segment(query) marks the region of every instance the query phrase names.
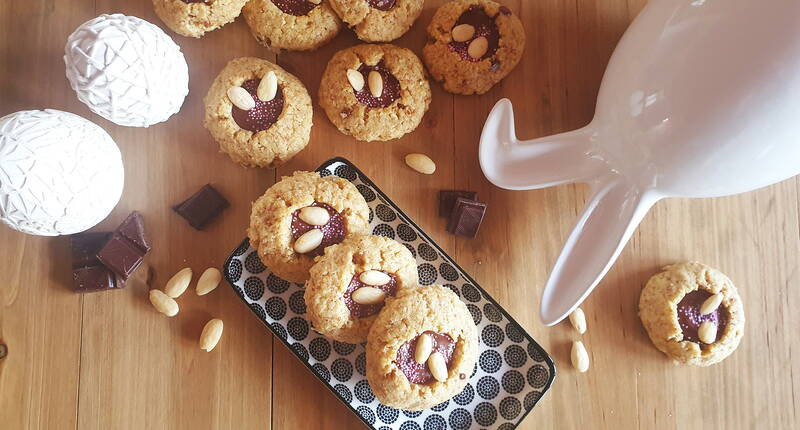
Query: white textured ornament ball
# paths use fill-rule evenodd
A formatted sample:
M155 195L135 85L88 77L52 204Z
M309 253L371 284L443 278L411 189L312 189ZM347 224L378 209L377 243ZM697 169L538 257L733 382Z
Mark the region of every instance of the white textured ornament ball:
M0 118L0 221L14 229L29 234L51 236L76 233L89 229L104 219L118 202L123 189L124 173L120 151L110 136L99 126L77 115L57 110L30 110L17 112Z
M100 16L81 25L69 36L65 49L66 76L79 99L95 113L119 125L145 127L164 121L179 111L188 92L188 66L178 45L158 27L137 17L115 14Z

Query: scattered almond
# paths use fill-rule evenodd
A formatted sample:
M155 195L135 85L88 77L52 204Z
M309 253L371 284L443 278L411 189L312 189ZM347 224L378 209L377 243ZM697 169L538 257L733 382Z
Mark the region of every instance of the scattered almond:
M584 313L581 308L577 308L570 314L569 319L572 325L579 334L584 334L587 329L587 325Z
M715 311L719 307L723 300L723 294L720 292L709 297L703 302L700 308L700 314L705 315L709 314Z
M701 341L706 344L713 344L716 340L717 330L717 326L713 322L709 321L705 321L700 324L698 331L698 336Z
M470 39L474 36L475 32L475 27L469 24L461 24L454 27L451 31L452 37L455 42L464 42Z
M587 352L582 342L580 341L574 341L572 346L571 353L571 361L573 366L577 371L582 373L587 371L589 367L589 357Z
M436 166L432 159L427 156L428 155L417 153L412 153L405 156L405 161L408 166L414 170L420 173L427 174L432 174L436 171Z
M386 294L385 292L377 288L371 287L361 287L352 292L351 297L353 301L359 304L366 305L371 305L378 304L384 301Z
M426 363L428 359L432 352L433 346L433 342L431 336L425 334L421 334L417 340L415 350L415 354L414 358L417 363L421 364Z
M274 71L269 71L261 80L257 89L257 95L260 100L265 101L270 101L276 96L278 87L278 82L277 77Z
M175 316L180 310L176 301L161 291L153 288L149 293L149 297L150 301L157 311L169 317Z
M294 251L300 254L304 254L308 252L312 251L318 247L321 243L323 239L323 234L321 230L317 229L311 229L296 239L294 246Z
M467 49L467 52L469 56L475 59L478 59L484 56L488 50L488 41L486 37L481 36L471 41Z
M383 79L380 73L373 70L368 75L368 85L370 92L373 97L377 98L381 96L383 91Z
M448 376L448 372L444 356L439 352L432 352L427 361L428 368L432 375L437 381L442 382L446 381Z
M208 352L214 349L221 337L223 330L223 322L219 319L213 319L208 321L204 327L199 340L199 344L200 348Z
M183 294L191 282L193 272L192 269L187 267L179 271L174 275L169 280L164 288L164 293L171 298L176 298Z
M354 69L348 69L346 73L349 82L355 91L361 91L364 86L364 78L362 74L358 71Z
M379 286L387 284L391 281L391 277L387 274L383 272L376 270L369 270L360 274L359 281L367 285L374 286Z
M300 219L308 224L316 226L321 226L327 224L330 218L330 214L325 208L316 206L309 206L301 209L298 215Z
M255 108L255 101L248 91L241 87L237 86L232 86L227 91L227 95L232 104L238 108L246 111Z
M196 293L198 296L202 296L214 290L219 284L221 282L222 276L221 272L216 268L210 267L203 272L200 277L197 283L196 288Z

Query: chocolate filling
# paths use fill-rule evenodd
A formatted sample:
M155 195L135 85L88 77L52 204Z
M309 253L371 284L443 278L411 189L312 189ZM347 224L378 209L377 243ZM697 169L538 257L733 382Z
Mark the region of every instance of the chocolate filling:
M377 71L381 76L383 80L383 89L380 97L373 97L367 84L359 91L354 90L356 98L358 102L371 108L383 108L390 105L400 97L400 86L399 82L390 72L386 67L383 61L373 66L363 64L358 68L358 72L362 74L364 78L364 82L368 84L368 76L371 71Z
M425 385L431 383L435 380L428 368L426 363L417 363L414 358L416 349L416 344L420 334L402 344L398 350L396 358L394 362L400 369L410 382L416 384ZM433 337L433 351L441 353L444 357L448 370L452 362L456 344L450 336L445 334L426 331L422 333Z
M388 11L392 9L396 6L396 0L366 0L370 7L383 11Z
M483 8L479 6L472 5L461 15L453 27L463 24L469 24L475 28L475 33L471 39L463 42L459 42L453 41L449 43L450 49L460 55L463 60L475 62L492 57L498 50L500 34L494 19L488 16ZM485 37L488 42L488 48L486 53L480 58L472 58L468 53L469 44L478 37Z
M385 292L387 296L395 296L397 289L397 278L395 274L387 273L391 279L388 283L380 286L376 286L364 284L358 279L362 272L354 274L344 294L343 299L350 312L353 317L360 318L367 317L378 313L384 305L384 302L378 304L370 305L365 305L354 302L351 297L353 291L363 287L370 287L377 288Z
M309 14L318 5L306 0L271 0L274 5L283 12L295 16L304 16Z
M259 132L270 128L278 119L283 111L284 103L284 99L282 90L280 85L274 98L269 101L261 101L257 96L257 89L261 79L252 79L244 82L241 86L248 91L255 101L255 107L247 111L240 109L234 105L232 108L232 116L237 125L243 129L253 132Z
M698 334L699 326L706 321L712 321L717 327L717 333L715 341L720 340L728 321L728 316L727 311L721 304L716 310L709 314L705 315L700 315L700 308L705 300L713 294L706 291L698 289L685 295L677 306L678 321L683 333L683 339L701 344Z
M319 226L310 225L299 218L300 208L292 213L291 229L292 237L295 240L303 234L312 229L320 229L323 233L323 238L321 244L313 250L304 255L317 256L322 255L326 247L332 245L339 243L345 238L347 232L344 220L340 213L328 205L323 203L315 202L308 206L314 206L321 207L327 210L330 216L329 220L325 225Z

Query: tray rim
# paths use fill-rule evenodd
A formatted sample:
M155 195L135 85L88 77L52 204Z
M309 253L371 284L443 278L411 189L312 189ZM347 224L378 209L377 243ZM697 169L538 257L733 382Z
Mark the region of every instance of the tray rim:
M392 207L398 215L402 217L419 231L421 236L439 252L453 263L458 271L500 312L511 322L521 328L522 335L544 353L544 362L549 367L550 376L541 390L541 395L531 407L517 421L512 429L516 429L532 411L550 389L555 381L557 371L555 363L549 353L489 294L447 253L415 222L408 217L379 187L352 162L343 157L338 156L327 160L318 166L314 171L319 172L336 163L342 163L355 170L361 180L373 188L380 196L384 202ZM312 367L307 360L302 360L291 347L287 340L278 335L268 323L262 319L248 306L249 312L270 331L274 338L280 340L284 347L302 363L311 374L351 411L368 428L376 428L371 424L365 421L358 411L329 384L322 380ZM235 287L235 283L229 277L227 269L235 256L234 252L246 244L249 248L249 237L245 237L232 251L223 264L222 269L223 276L233 291L240 299L244 300Z

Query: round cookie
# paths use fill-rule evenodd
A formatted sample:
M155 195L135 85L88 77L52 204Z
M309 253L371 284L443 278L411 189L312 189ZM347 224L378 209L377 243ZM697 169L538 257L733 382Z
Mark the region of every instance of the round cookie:
M363 141L383 141L398 138L412 131L417 127L430 104L431 92L422 64L412 51L391 45L362 44L337 52L328 63L322 78L319 93L320 103L332 123L342 132ZM370 75L375 76L374 84L370 84ZM361 84L355 86L350 79ZM377 81L381 87L376 87Z
M438 9L428 27L428 41L423 50L423 58L428 69L435 80L442 82L445 90L457 94L483 94L508 75L521 59L525 43L525 34L520 20L510 9L490 0L455 0L445 4Z
M407 32L418 17L424 4L424 0L329 0L333 9L347 25L351 27L359 39L368 42L388 42L398 38Z
M313 50L327 43L337 35L342 26L341 21L329 4L329 0L314 1L304 0L250 0L244 7L242 12L253 35L261 45L274 50Z
M407 248L395 240L380 236L368 235L352 235L340 243L326 248L324 254L316 259L310 271L310 276L305 285L305 301L310 319L318 332L339 341L355 344L365 342L370 328L385 303L378 290L388 297L396 296L397 292L407 288L417 287L418 273L415 259ZM372 297L365 294L374 293Z
M313 110L310 97L306 89L298 79L273 63L259 58L244 57L231 60L214 80L205 98L205 126L219 144L222 151L228 154L233 161L248 167L275 167L288 161L308 144L312 125ZM243 110L233 104L227 93L231 87L243 87L255 102L255 107L249 110ZM271 72L277 79L277 91L273 99L266 101L260 100L257 94L259 85Z
M233 21L240 13L247 0L153 0L155 12L164 23L174 32L184 36L198 38L211 31Z
M321 178L318 173L298 171L289 177L285 177L271 187L253 204L248 232L251 245L256 248L263 263L276 275L290 282L302 283L308 279L310 269L316 256L322 255L325 247L339 243L352 234L362 234L368 232L369 209L366 202L355 186L345 179L331 176ZM323 208L327 213L326 219L311 225L306 217L301 218L300 210L309 206ZM307 234L313 235L312 230L321 232L321 240L317 246L301 253L296 251L299 242L303 242L303 246L308 245L308 240L301 238Z
M432 407L460 393L466 385L475 365L478 352L478 336L476 327L465 304L449 289L435 285L399 291L397 298L389 299L370 330L366 348L367 378L374 393L382 404L405 410L420 410ZM423 364L417 363L416 358L418 345L423 345L422 336L426 336L431 353L427 361L422 357ZM437 380L431 372L429 362L444 362L445 368L441 367L444 381ZM434 360L433 353L440 353L439 360Z
M685 364L699 366L708 366L721 361L731 354L739 344L744 332L745 317L742 302L735 287L730 279L717 270L696 262L688 262L665 267L662 272L651 277L641 293L639 304L639 315L654 345L668 356L677 364ZM715 342L709 344L702 342L698 333L700 324L707 321L717 327ZM703 304L709 297L718 293L722 295L721 304L713 311L704 315L699 312Z

